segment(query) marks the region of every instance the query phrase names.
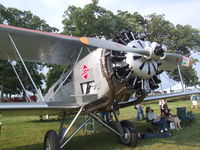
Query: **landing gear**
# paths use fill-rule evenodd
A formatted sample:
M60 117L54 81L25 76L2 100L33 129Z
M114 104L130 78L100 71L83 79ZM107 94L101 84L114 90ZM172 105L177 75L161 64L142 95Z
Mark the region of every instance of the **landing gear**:
M101 124L108 129L114 133L118 136L121 143L128 146L135 147L137 146L138 138L138 134L134 126L130 121L126 120L119 122L117 115L114 110L113 113L116 121L108 122L107 122L98 118L101 118L96 114L90 114L90 116Z
M121 120L121 125L124 133L122 137L121 135L119 138L122 144L124 144L132 147L136 147L138 140L138 134L134 126L130 121L126 120L122 121Z
M44 139L44 145L43 150L59 150L59 142L57 133L53 130L51 130L47 131L47 132Z
M58 133L60 134L56 135L58 134L53 130L50 130L46 133L44 141L44 146L43 150L59 150L63 148L76 134L79 130L83 128L84 126L91 118L95 120L114 133L118 136L121 143L127 145L127 146L136 147L138 140L138 135L136 130L133 124L129 121L125 120L120 122L118 119L117 113L113 110L115 121L109 122L101 119L97 112L89 113L87 118L81 123L73 133L69 135L69 131L83 110L83 107L81 107L72 121L68 126L67 128L64 127L65 119L66 114L63 114L63 119L61 123L60 129Z

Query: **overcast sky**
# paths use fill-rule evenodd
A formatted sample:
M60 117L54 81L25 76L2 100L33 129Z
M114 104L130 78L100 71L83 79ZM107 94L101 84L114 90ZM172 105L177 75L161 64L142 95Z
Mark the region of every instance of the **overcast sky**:
M138 12L144 16L150 14L154 13L161 14L165 14L166 19L170 21L175 24L182 24L184 25L189 24L194 27L200 29L200 21L199 17L200 13L200 0L99 0L99 5L105 8L114 12L114 13L118 10L127 10L130 12ZM49 25L59 28L62 32L62 17L64 12L68 7L70 5L74 5L79 7L83 7L87 4L91 2L91 0L0 0L0 3L7 7L14 7L21 10L30 10L34 14L47 21Z

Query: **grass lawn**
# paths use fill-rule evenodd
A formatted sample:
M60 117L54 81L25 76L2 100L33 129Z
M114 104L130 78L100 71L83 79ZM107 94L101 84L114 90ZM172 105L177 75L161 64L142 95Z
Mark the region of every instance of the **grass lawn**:
M60 123L59 121L51 119L46 121L40 122L38 117L33 116L25 117L7 117L1 116L0 120L3 124L2 129L0 136L0 150L41 150L43 146L43 139L46 131L51 129L58 130ZM192 110L196 117L195 121L183 125L184 130L178 131L174 131L173 137L164 138L160 139L156 138L152 139L143 139L139 141L137 148L134 150L153 150L157 149L166 150L200 150L200 109L198 110ZM84 150L131 150L132 148L119 144L116 136L112 133L95 122L96 128L96 134L85 135L82 130L66 145L65 149ZM131 106L120 110L120 120L129 120L133 122L139 132L145 132L147 127L146 122L144 121L135 122L136 115L136 111L133 106ZM191 111L191 103L188 99L188 101L170 102L168 104L174 114L176 114L176 107L186 107L187 111ZM158 103L154 104L146 104L146 106L151 106L154 110L157 115L159 115L159 108ZM83 117L77 121L80 122L83 120ZM69 124L69 121L65 122Z

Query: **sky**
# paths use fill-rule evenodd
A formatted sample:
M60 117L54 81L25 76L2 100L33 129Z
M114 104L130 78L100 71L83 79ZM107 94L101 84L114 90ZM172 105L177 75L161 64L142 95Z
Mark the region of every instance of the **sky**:
M200 5L200 0L99 0L99 5L115 13L118 10L128 11L133 13L134 12L138 12L143 16L154 13L161 14L165 14L165 18L171 22L175 24L180 24L184 25L188 24L196 28L200 29L200 21L199 17L200 11L199 7ZM64 11L69 7L67 6L73 5L79 7L84 7L86 4L91 3L91 0L0 0L0 3L7 7L14 7L21 10L30 10L33 14L38 16L42 19L46 20L49 25L56 27L62 31L63 26L62 23Z
M200 18L199 20L200 10L199 8L200 4L200 0L99 0L99 5L103 7L108 10L110 10L115 13L119 10L132 12L138 12L144 16L154 13L160 14L164 14L166 19L176 25L177 24L187 25L188 24L195 28L200 29ZM84 7L86 4L91 3L91 0L0 0L0 3L7 7L13 7L22 10L30 10L33 14L38 16L46 21L49 25L58 28L61 32L63 27L62 23L64 11L67 10L68 6L73 5L77 7ZM200 79L200 69L196 69L198 73ZM195 53L192 57L199 58ZM200 67L200 64L197 64L196 68ZM171 84L176 84L171 82L165 82ZM163 81L165 78L163 76Z

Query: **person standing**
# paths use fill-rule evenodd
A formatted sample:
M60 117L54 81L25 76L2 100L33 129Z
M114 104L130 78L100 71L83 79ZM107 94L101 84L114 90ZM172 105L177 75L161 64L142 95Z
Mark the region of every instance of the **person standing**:
M106 111L107 112L100 112L100 116L102 120L104 120L108 122L110 121L110 112ZM105 117L106 115L106 119Z
M168 103L167 102L165 99L163 99L159 100L160 113L161 111L162 113L163 107L164 105Z
M137 104L136 106L137 112L137 121L140 121L140 116L142 116L143 121L145 119L144 114L142 107L142 105L141 104Z
M191 108L195 108L194 107L197 109L198 109L197 104L198 106L197 98L199 97L195 94L191 96L192 105Z

